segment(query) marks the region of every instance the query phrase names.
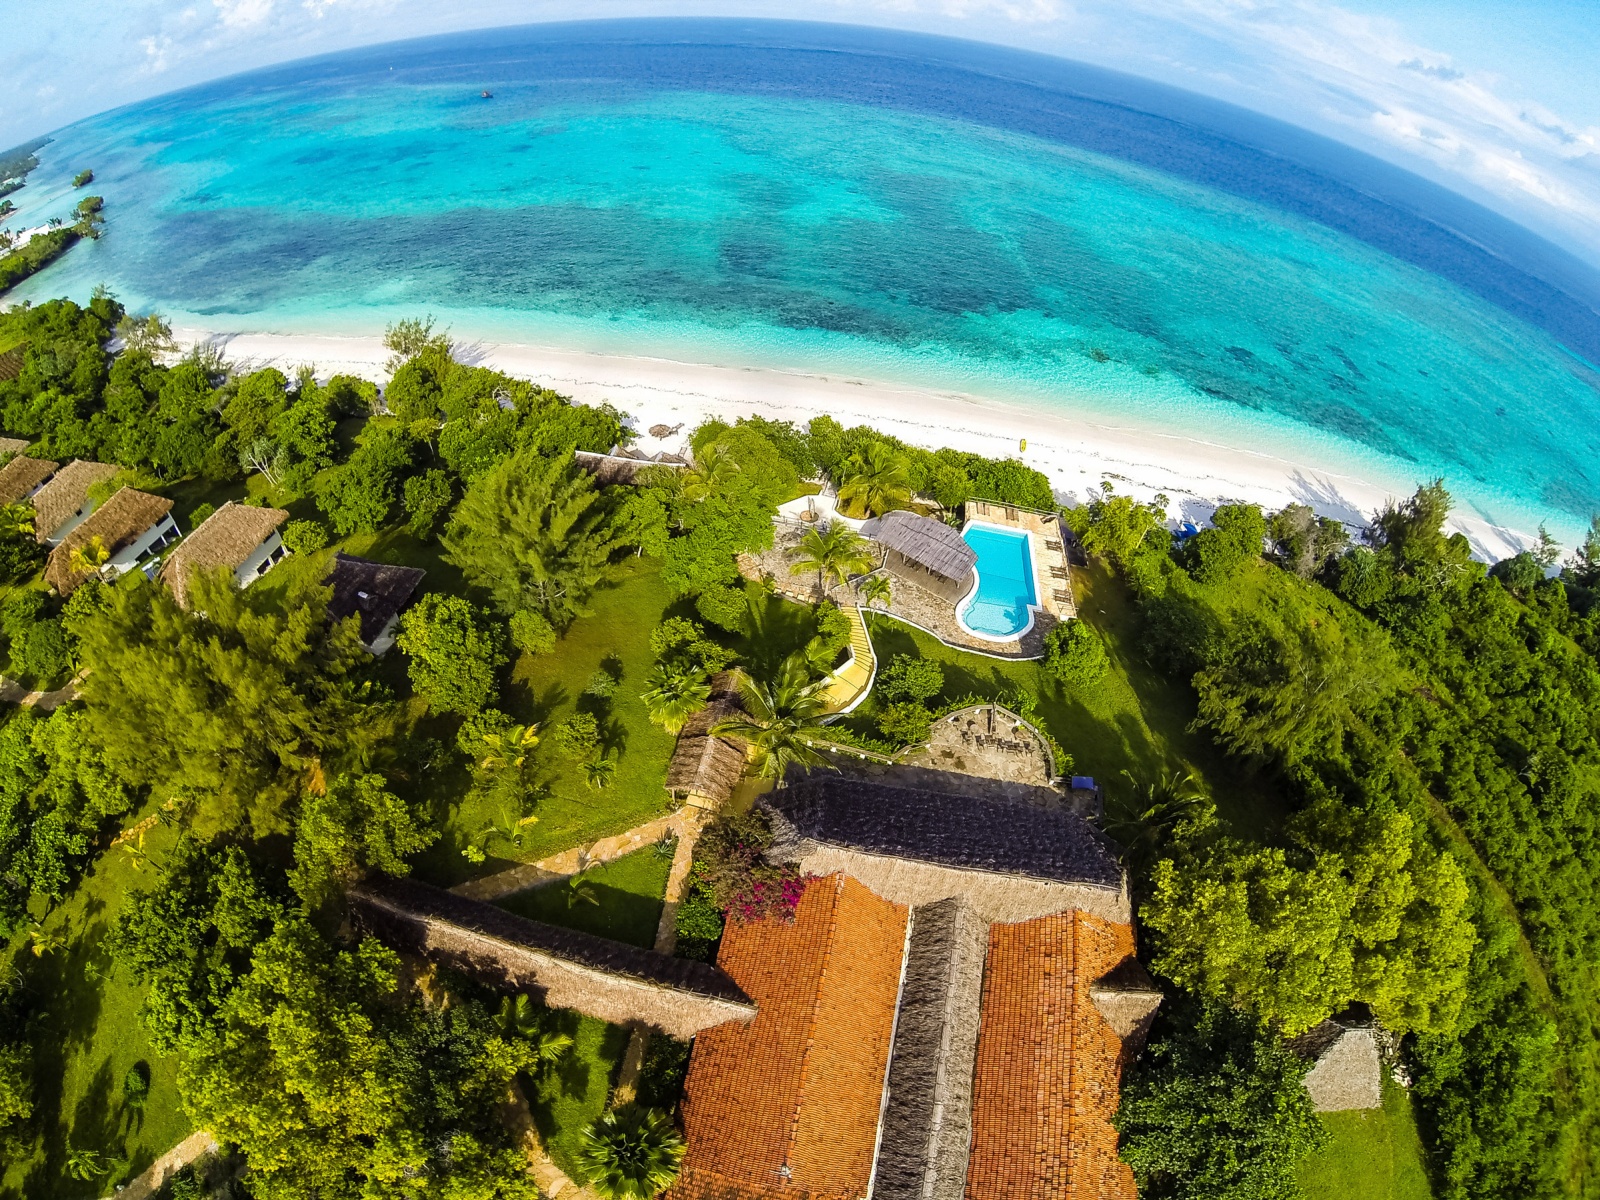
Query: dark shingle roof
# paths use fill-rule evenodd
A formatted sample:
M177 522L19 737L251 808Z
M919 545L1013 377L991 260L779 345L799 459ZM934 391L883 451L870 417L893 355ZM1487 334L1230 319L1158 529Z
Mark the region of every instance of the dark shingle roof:
M359 613L361 640L369 644L380 635L385 625L406 606L425 574L422 569L371 561L339 552L336 557L333 569L323 583L334 590L327 610L334 620L342 620Z
M866 779L816 777L776 791L762 800L802 839L875 854L921 861L953 868L993 872L1066 883L1087 883L1120 887L1123 873L1109 846L1084 818L1065 810L1050 810L1030 804L897 787Z
M903 510L896 510L884 515L869 533L873 539L939 575L955 581L964 580L976 564L977 555L962 537L960 531L938 520Z

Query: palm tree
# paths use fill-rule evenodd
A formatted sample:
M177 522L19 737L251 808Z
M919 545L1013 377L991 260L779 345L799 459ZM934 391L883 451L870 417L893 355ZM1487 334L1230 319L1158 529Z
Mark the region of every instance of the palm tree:
M30 505L23 503L13 503L0 507L0 538L13 539L25 534L35 533L34 511Z
M839 502L850 512L865 515L880 515L891 510L906 507L912 498L909 460L888 442L873 440L862 445L846 459L841 468L843 480L838 489Z
M92 1149L80 1148L70 1150L66 1165L67 1173L76 1180L86 1182L91 1181L106 1173L106 1167L101 1153Z
M1105 823L1106 833L1124 845L1127 860L1141 864L1147 855L1156 849L1178 823L1193 814L1205 805L1205 793L1191 772L1175 770L1164 772L1153 781L1143 785L1125 769L1122 773L1133 789L1136 812L1130 816L1108 818Z
M591 867L586 865L566 879L566 906L571 909L581 902L598 906L600 902L596 886L588 877Z
M607 755L603 755L588 761L584 766L586 786L596 790L603 790L609 786L615 774L616 760Z
M724 442L717 441L694 453L694 465L681 472L681 487L684 498L697 503L714 494L741 469L731 456Z
M546 1029L547 1011L535 1006L526 994L520 993L515 996L505 998L495 1019L502 1035L508 1039L519 1038L533 1044L537 1061L546 1065L558 1061L573 1046L573 1037Z
M841 521L833 521L826 530L812 528L806 532L793 552L795 560L791 565L791 575L798 575L813 569L817 570L819 593L828 594L827 579L832 578L842 585L848 582L850 575L865 572L874 566L875 558L866 539Z
M693 714L701 710L709 699L711 690L709 681L703 671L689 663L659 663L647 681L650 687L640 695L652 721L663 726L668 733L677 734Z
M501 732L485 734L484 739L489 751L481 761L482 768L489 771L497 771L509 768L521 771L529 754L539 743L538 724L514 725Z
M606 1200L649 1200L675 1183L685 1148L683 1139L664 1112L631 1104L604 1113L585 1129L577 1155L579 1167L594 1188Z
M74 573L83 574L98 572L110 557L110 553L103 540L99 535L93 535L86 544L74 548L69 554L69 566Z
M481 862L490 843L496 837L503 839L514 849L521 849L527 827L539 821L537 816L530 815L514 819L509 813L503 812L497 819L492 819L480 828L464 854L470 861Z
M880 600L886 610L892 603L892 591L890 579L886 574L874 574L865 579L860 586L860 596L869 608Z
M737 675L743 712L712 727L712 735L735 737L750 746L757 776L781 782L791 766L811 767L828 765L813 743L823 740L820 735L826 711L823 681L813 679L803 650L787 656L773 680L759 683L741 670Z
M41 957L48 953L64 948L66 944L66 937L60 933L52 933L46 930L43 925L36 922L33 928L29 932L31 953L36 957Z

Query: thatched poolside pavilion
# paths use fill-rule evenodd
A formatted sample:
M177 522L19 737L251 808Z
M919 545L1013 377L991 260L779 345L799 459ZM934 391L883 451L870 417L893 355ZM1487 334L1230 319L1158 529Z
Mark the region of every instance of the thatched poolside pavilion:
M958 530L935 519L899 509L886 514L863 531L886 549L885 567L898 578L917 585L953 602L958 600L970 590L977 556Z

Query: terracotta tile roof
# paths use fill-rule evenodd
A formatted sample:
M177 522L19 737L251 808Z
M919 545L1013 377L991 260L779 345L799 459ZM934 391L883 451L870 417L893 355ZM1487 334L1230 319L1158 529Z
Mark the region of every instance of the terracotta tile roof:
M36 536L40 542L45 542L86 503L89 490L96 482L116 476L120 468L112 465L83 460L75 460L61 469L39 491L34 498Z
M124 486L68 534L51 552L45 570L45 580L62 595L67 595L89 576L90 572L75 572L71 566L71 554L79 547L86 546L97 536L111 556L168 516L173 504L171 500Z
M990 931L974 1091L973 1133L966 1188L967 1200L1137 1200L1132 1172L1117 1156L1116 1133L1109 1121L1118 1104L1122 1043L1091 1000L1090 988L1134 951L1132 928L1077 911L1011 925L994 924Z
M52 476L58 468L58 463L19 455L10 460L0 471L0 504L10 504L19 502L27 498L29 494Z
M679 1182L669 1194L672 1200L857 1200L865 1196L871 1176L905 945L907 909L879 898L852 878L836 875L809 881L790 925L772 920L728 927L717 963L758 1005L754 1022L707 1029L695 1040L682 1112L688 1148Z
M284 510L238 504L230 501L214 512L169 555L162 571L162 578L181 607L188 608L187 588L192 571L213 569L225 566L236 571L250 556L290 515Z

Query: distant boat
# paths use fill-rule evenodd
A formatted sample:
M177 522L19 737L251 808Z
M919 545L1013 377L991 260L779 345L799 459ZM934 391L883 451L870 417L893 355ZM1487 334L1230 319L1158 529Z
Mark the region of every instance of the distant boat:
M484 89L481 93L481 97L486 99L493 98L493 92Z

